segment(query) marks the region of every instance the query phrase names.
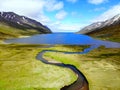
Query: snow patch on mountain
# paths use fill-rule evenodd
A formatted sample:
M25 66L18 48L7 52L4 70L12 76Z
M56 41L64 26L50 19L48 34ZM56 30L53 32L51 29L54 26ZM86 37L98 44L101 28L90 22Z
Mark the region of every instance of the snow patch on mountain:
M117 15L112 18L105 21L100 22L96 22L90 25L85 27L78 32L78 33L85 34L99 29L102 28L112 25L119 23L120 23L120 14Z

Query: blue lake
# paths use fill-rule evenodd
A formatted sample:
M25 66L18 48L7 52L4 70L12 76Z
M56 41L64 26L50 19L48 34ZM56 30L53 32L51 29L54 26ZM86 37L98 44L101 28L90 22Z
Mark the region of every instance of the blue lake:
M94 39L92 37L85 35L78 34L74 33L53 33L51 34L42 34L36 35L29 37L25 38L21 38L15 39L5 40L6 43L18 43L33 44L42 44L57 45L95 45L100 46L102 45L108 48L120 48L120 43L113 42L107 41L105 41Z

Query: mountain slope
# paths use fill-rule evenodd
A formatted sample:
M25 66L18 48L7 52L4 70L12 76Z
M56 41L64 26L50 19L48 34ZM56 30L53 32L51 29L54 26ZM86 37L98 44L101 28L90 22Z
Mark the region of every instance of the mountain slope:
M41 34L51 33L51 30L46 26L45 26L38 22L29 18L26 18L28 17L18 15L12 12L0 12L0 39L8 38L13 37L21 36L26 35Z
M112 18L102 22L97 22L92 24L88 26L87 26L78 32L78 33L82 34L86 34L94 37L100 38L106 40L115 41L120 42L120 14L117 15Z

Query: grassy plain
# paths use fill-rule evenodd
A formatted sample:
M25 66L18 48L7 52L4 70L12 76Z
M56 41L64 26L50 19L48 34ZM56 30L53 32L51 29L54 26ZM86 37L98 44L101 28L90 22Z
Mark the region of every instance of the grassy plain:
M81 71L82 71L87 78L90 86L90 90L120 90L120 58L120 48L109 48L101 47L99 48L94 50L87 54L81 54L83 55L77 54L66 54L54 52L49 52L44 54L46 55L43 55L48 58L46 59L53 60L57 60L64 63L71 64L75 65ZM66 51L82 51L80 50L84 49L79 46L61 46L56 46L58 47L54 47L51 49Z
M65 85L68 85L76 80L76 75L70 70L65 68L61 68L56 66L48 65L45 64L40 61L36 60L36 54L42 50L47 49L42 47L44 46L40 45L25 45L9 44L11 45L0 44L0 90L61 90L59 89Z
M59 45L49 48L44 48L43 45L31 45L9 44L11 45L4 44L0 44L0 74L1 72L0 81L0 90L58 90L65 85L68 85L76 80L76 75L69 69L59 67L45 64L40 61L36 60L36 54L42 50L55 50L64 51L68 52L68 51L72 52L83 51L83 49L88 47L90 46L71 46ZM99 48L94 50L87 54L66 54L55 52L48 52L44 54L44 57L48 60L56 61L68 64L72 64L76 66L85 75L89 82L90 88L90 90L120 90L120 85L119 87L120 81L120 59L119 61L120 55L120 49L118 48L109 48L101 47Z
M9 26L3 23L0 23L0 40L13 38L14 37L26 36L35 35L33 34L37 34L41 33L37 31L33 29L34 30L30 29L27 29L23 30L25 29L20 29Z

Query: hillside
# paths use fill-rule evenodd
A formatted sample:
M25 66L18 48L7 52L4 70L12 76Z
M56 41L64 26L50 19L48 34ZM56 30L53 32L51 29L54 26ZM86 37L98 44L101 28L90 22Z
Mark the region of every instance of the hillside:
M108 40L118 42L120 42L120 36L119 38L120 34L120 15L119 14L117 15L112 18L102 22L97 22L85 27L78 32L78 33L82 34L86 34L91 36L97 38L104 40Z
M87 33L87 35L89 35L93 37L98 38L105 40L113 41L116 42L120 42L120 24L115 24L117 25L113 25L99 29L99 30Z
M42 34L51 33L51 31L48 27L41 24L41 23L31 19L27 17L18 15L12 12L0 12L0 39L5 39L15 37L24 36L28 36L36 34Z

